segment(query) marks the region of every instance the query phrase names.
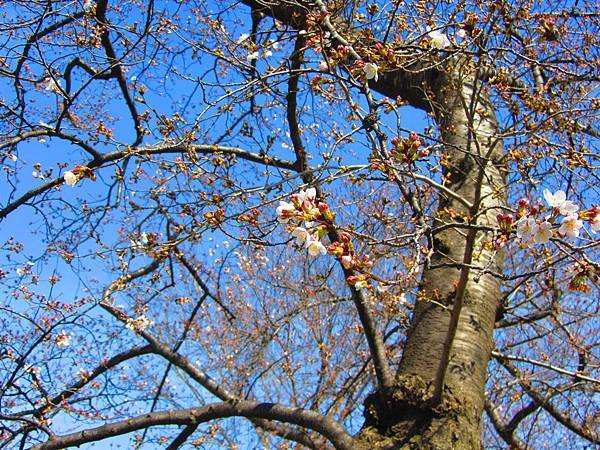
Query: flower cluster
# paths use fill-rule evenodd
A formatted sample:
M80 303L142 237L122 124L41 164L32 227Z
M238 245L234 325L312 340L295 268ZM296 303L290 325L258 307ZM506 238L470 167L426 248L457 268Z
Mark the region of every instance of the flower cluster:
M520 200L517 209L517 214L520 218L516 223L516 234L523 246L530 246L536 244L547 244L551 238L557 234L562 237L578 238L583 225L583 220L589 221L592 233L600 231L600 207L596 206L590 210L578 212L580 207L567 199L564 191L560 190L553 194L546 188L543 192L544 198L551 210L551 214L541 219L536 218L540 212L540 205L530 206L529 202L525 199ZM510 233L513 223L513 215L501 214L497 216L500 229L504 233ZM560 224L556 230L554 225L561 216Z
M254 60L258 60L260 58L267 58L272 56L273 52L268 48L271 48L275 50L279 48L279 44L276 42L271 42L271 41L264 43L265 47L261 49L255 44L248 33L242 33L236 41L239 46L247 50L246 59L249 64Z
M287 225L287 230L295 239L295 243L300 247L306 248L311 256L317 256L328 253L321 240L327 232L327 226L321 222L329 222L334 218L326 203L316 201L316 188L308 188L306 191L302 190L298 193L291 196L290 202L281 201L277 209L277 217L279 222Z
M58 347L68 347L70 344L71 339L71 335L63 330L61 330L58 334L55 339L55 342Z
M143 332L147 328L155 323L151 321L144 315L142 315L135 319L128 318L126 322L126 328L139 333Z
M348 283L358 289L367 288L370 275L367 271L374 266L368 255L361 256L355 254L351 236L348 232L344 231L337 233L337 238L326 248L321 239L330 231L335 230L333 223L334 215L325 202L317 200L315 188L308 188L306 191L302 190L292 195L289 202L281 201L276 212L279 223L286 225L286 230L295 240L296 245L307 250L309 255L314 256L324 255L328 253L338 258L343 267L351 273L347 277Z
M553 236L552 224L545 220L540 222L533 217L523 216L517 223L517 228L516 233L522 244L526 246L536 244L547 244Z

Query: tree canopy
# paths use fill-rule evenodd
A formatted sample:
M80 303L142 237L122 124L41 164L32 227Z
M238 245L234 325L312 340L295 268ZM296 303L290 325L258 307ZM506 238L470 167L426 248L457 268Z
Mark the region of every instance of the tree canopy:
M598 392L600 386L598 250L600 223L598 156L599 6L596 1L373 1L276 0L206 1L14 0L0 2L0 163L4 179L0 199L0 448L55 449L94 443L128 443L140 448L328 448L349 449L585 448L600 443Z

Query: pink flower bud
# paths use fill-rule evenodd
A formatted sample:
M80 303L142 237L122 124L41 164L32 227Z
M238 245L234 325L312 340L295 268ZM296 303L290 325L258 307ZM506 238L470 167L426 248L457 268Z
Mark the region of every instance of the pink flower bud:
M344 231L343 230L340 234L340 240L345 243L350 242L351 238L351 235L348 233Z
M354 262L352 256L350 255L342 255L340 259L341 263L345 269L350 269L354 266Z

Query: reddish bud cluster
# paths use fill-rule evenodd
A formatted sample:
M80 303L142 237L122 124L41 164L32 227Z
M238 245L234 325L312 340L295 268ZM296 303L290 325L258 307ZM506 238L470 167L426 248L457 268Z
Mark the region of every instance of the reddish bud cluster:
M541 35L540 42L548 41L551 42L557 41L559 37L559 33L555 23L555 17L547 17L541 19L540 24L538 30Z
M75 168L71 169L70 173L71 171L75 176L76 174L77 179L81 179L88 178L94 181L96 180L96 176L93 171L92 169L87 166L77 165Z
M306 19L306 25L308 29L313 30L319 28L325 19L329 14L328 12L318 11L314 11L316 12L311 12L307 14Z
M511 233L514 221L514 217L512 214L502 213L497 215L497 219L500 230L500 235L496 237L495 246L497 249L501 248L505 246Z
M330 59L336 62L341 62L345 61L348 57L350 53L350 49L348 46L342 45L338 45L336 48L331 50L330 55Z
M352 275L347 277L347 282L356 289L362 289L368 287L368 275L366 274L360 274L358 275Z
M204 220L214 226L219 226L225 219L225 211L223 208L219 208L215 211L208 212L203 215Z
M568 288L572 291L586 293L592 292L589 286L589 280L593 283L597 283L598 279L598 273L599 271L590 265L585 263L583 264L577 264L575 268L577 272L574 277L570 280Z
M392 138L391 141L393 148L391 152L393 158L407 164L409 164L421 158L427 157L430 151L426 148L420 148L422 145L422 141L416 133L412 132L408 138L396 137Z
M518 201L517 206L517 218L519 218L525 215L527 215L529 208L530 203L529 200L525 198L522 198Z
M513 221L514 223L514 218L512 214L511 214L502 213L497 215L498 224L501 230L501 231L509 233L511 232Z

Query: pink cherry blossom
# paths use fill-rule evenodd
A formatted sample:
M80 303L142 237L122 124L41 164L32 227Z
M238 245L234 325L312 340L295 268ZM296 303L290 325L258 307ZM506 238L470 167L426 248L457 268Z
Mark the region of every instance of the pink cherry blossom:
M351 255L343 255L340 259L343 267L346 269L348 269L352 268L354 264L353 259Z

